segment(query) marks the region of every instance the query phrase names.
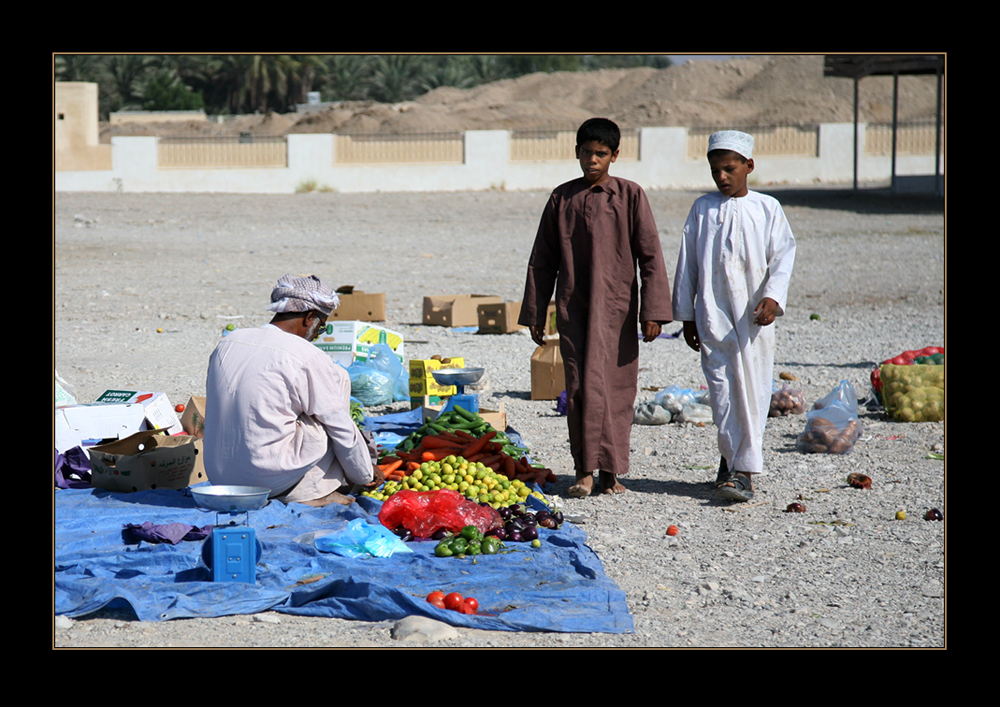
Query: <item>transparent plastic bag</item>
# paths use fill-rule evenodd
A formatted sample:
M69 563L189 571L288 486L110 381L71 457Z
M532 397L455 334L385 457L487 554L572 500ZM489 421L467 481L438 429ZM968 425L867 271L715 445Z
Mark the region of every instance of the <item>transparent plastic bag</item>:
M658 392L654 398L655 402L667 410L673 415L680 413L685 406L696 401L696 395L695 391L688 389L684 389L676 385L671 385Z
M817 401L807 415L807 422L805 430L796 440L796 448L802 453L816 453L845 454L850 452L861 433L861 427L858 417L858 405L856 391L848 381L842 380L833 391Z
M388 375L360 361L355 361L347 369L351 382L351 394L366 406L372 406L388 404L394 402L394 380Z
M803 414L806 410L806 406L804 396L801 390L796 390L792 389L786 384L779 386L775 383L772 388L772 394L768 417L775 417L785 416L793 414Z
M393 381L392 395L395 402L409 401L409 374L398 357L386 343L380 343L370 347L367 365L376 370L383 373Z
M635 409L633 419L633 424L646 425L662 425L670 423L673 417L672 413L667 409L654 400L639 404Z
M706 404L693 402L686 405L675 418L675 422L695 424L702 426L706 426L714 422L712 410L710 406Z

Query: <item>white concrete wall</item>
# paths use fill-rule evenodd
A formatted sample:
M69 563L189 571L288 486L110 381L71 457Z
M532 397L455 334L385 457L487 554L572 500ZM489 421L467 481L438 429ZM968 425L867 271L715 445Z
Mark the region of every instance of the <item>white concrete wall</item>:
M112 137L112 169L108 171L55 171L55 191L192 192L289 193L306 183L338 192L509 190L549 189L580 174L577 162L510 162L508 131L466 131L464 138L465 164L335 165L334 138L328 134L297 134L288 136L288 165L284 168L214 169L157 169L157 137ZM644 128L641 135L639 160L618 160L611 173L639 182L647 189L713 188L706 161L686 159L686 128ZM820 127L819 154L816 158L756 157L752 185L786 184L790 185L851 184L853 180L853 124L825 124ZM889 180L891 157L864 157L864 125L858 127L861 134L859 174L860 183ZM897 175L932 175L935 167L933 155L897 157Z

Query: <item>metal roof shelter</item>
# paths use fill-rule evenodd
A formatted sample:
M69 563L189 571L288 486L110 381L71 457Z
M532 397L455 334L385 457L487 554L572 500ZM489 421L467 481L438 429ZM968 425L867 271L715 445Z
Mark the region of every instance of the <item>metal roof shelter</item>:
M900 75L937 75L937 99L935 145L935 193L942 193L940 154L942 141L942 100L945 54L859 55L825 55L824 76L853 78L854 82L854 190L858 189L858 140L859 80L867 76L880 75L893 75L892 168L891 172L892 190L896 189L896 149L898 106L898 83Z

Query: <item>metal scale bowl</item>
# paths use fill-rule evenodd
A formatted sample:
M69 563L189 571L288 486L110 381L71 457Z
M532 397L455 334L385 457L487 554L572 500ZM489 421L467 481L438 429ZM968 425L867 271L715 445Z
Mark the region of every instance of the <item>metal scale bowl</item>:
M254 529L249 526L249 511L261 509L268 503L269 489L264 487L224 485L190 489L196 504L203 509L216 512L216 522L211 535L205 540L202 550L202 558L206 565L213 573L213 581L224 581L256 583L256 565L262 557L262 545L256 538ZM229 522L220 522L221 515L229 515ZM236 517L241 515L244 516L241 524Z
M485 372L485 368L477 367L469 367L465 368L453 368L434 370L430 372L438 384L444 386L456 386L457 394L450 396L442 412L447 412L457 405L471 412L479 413L479 397L477 393L466 394L463 388L467 385L473 385L479 381Z

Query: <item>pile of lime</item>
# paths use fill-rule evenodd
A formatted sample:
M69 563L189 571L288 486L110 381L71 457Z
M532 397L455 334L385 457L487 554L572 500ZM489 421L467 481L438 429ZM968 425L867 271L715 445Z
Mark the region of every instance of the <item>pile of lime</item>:
M449 489L455 491L472 500L498 508L525 501L531 495L545 502L544 496L519 480L512 480L478 462L469 462L461 456L449 456L439 461L427 461L401 481L388 481L377 491L365 491L361 495L384 501L399 491L406 490L421 492Z

